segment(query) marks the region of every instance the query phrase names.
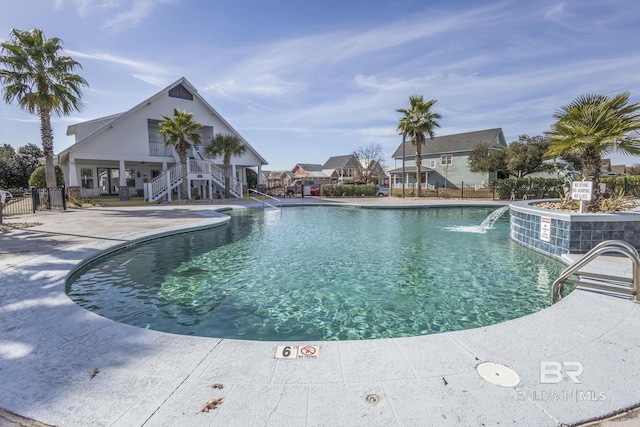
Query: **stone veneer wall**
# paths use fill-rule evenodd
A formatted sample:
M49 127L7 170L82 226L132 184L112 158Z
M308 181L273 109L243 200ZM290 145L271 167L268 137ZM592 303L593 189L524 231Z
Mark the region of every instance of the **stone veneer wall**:
M532 249L558 258L567 253L585 253L604 240L624 240L640 250L640 212L632 212L597 214L583 214L542 209L532 205L539 201L528 201L514 202L510 204L510 234L512 239ZM548 241L541 236L542 218L549 224Z

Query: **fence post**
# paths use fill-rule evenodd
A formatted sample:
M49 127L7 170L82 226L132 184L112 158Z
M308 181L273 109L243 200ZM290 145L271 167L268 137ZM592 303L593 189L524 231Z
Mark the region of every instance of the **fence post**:
M36 208L38 204L39 206L39 200L37 197L37 192L35 187L31 187L31 194L32 208L34 215L36 212Z
M461 184L461 199L464 199L464 181L462 181Z
M66 187L63 185L61 189L62 202L63 210L67 211L66 194Z

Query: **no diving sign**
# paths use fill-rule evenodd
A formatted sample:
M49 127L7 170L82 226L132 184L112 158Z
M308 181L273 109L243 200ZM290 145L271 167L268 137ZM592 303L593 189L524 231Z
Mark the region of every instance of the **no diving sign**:
M593 181L575 181L572 183L572 187L571 198L574 200L582 200L589 201L592 199Z
M319 348L318 346L306 345L300 346L278 346L276 351L275 358L290 359L294 359L300 357L318 357Z

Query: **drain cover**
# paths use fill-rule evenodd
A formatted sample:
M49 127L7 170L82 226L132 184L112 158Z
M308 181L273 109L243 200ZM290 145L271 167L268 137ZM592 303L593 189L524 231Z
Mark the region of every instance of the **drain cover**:
M478 365L476 369L480 376L489 383L505 387L516 387L520 382L520 377L515 371L506 366L490 362L485 362Z
M380 396L379 396L376 394L369 394L365 396L365 399L368 403L373 404L377 404L380 400Z

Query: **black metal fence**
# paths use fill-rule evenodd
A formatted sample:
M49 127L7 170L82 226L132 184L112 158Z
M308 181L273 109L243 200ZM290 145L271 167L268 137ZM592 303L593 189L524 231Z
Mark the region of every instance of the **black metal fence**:
M5 193L0 204L0 224L2 217L34 213L39 211L54 210L67 210L66 190L65 186L60 188L32 188L25 191L9 191L10 196ZM0 193L8 191L0 189Z
M463 182L456 185L449 185L448 187L430 186L422 185L420 192L420 197L425 198L462 199L487 199L492 200L500 198L496 187L491 185L473 184L467 184ZM406 183L404 190L405 197L417 197L417 185L414 183ZM389 192L389 196L402 197L402 189L401 184L396 184Z
M453 183L445 187L423 185L420 192L420 197L427 198L460 199L518 200L525 199L557 198L564 182L558 179L540 178L521 178L517 179L492 180L482 183ZM416 183L406 183L404 193L405 197L417 197ZM401 184L395 184L390 190L390 195L398 197L402 195Z

